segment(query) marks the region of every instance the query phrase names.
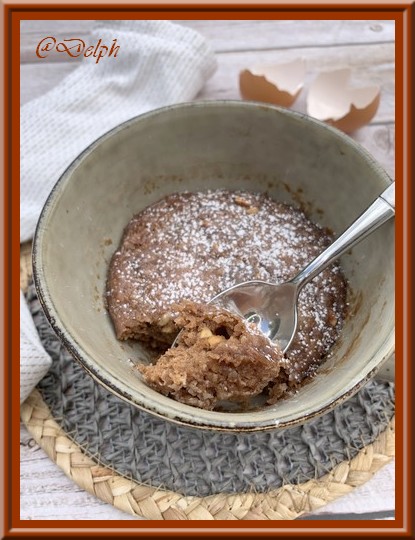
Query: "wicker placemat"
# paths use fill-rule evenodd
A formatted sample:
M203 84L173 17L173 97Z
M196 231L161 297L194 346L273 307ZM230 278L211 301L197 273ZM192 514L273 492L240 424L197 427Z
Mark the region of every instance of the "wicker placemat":
M357 395L333 412L303 426L279 432L260 434L214 434L178 426L153 417L123 402L95 383L70 357L51 330L39 306L33 288L28 289L28 299L42 340L53 359L53 368L21 408L22 418L33 437L55 462L79 485L103 500L129 513L152 519L293 519L333 500L367 481L394 454L394 425L393 421L394 387L387 383L371 383ZM25 267L26 254L22 259L21 269Z

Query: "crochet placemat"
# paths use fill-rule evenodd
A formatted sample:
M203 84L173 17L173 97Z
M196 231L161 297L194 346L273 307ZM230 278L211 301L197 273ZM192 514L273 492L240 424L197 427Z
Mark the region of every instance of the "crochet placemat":
M79 485L103 500L129 513L153 519L294 519L333 500L365 482L394 455L394 384L371 382L356 395L333 411L305 425L275 432L238 434L215 433L182 427L162 420L137 409L119 399L97 384L72 358L50 328L31 285L27 291L27 299L43 344L53 359L52 368L21 408L22 418L34 438L55 462Z

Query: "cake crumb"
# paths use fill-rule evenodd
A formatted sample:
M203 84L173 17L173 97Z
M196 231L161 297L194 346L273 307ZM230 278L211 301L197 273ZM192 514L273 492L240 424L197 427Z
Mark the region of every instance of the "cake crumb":
M138 367L148 385L163 394L183 403L205 409L212 410L225 402L235 403L242 406L263 392L279 386L280 363L284 355L278 345L274 344L253 325L249 324L242 318L216 306L187 301L173 307L178 314L175 319L176 327L181 330L176 347L171 348L152 365ZM273 389L272 397L278 394Z

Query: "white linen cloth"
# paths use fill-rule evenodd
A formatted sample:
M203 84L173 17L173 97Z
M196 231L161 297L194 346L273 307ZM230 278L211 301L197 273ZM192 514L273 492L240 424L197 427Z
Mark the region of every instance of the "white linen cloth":
M78 67L49 92L21 107L21 168L20 237L21 243L32 238L40 212L53 186L70 163L91 143L107 131L128 119L152 109L171 104L192 100L216 69L216 59L205 39L194 30L166 21L97 21L90 35L91 44L96 44L100 38L103 44L111 45L115 38L119 49L116 57L104 57L97 63L94 57L83 58ZM24 299L21 294L20 323L20 347L21 403L47 371L51 361L41 345Z

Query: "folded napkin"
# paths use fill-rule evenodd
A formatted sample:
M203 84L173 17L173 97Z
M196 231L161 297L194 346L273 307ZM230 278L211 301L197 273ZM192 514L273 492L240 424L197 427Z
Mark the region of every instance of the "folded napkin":
M110 129L130 118L155 108L193 99L216 68L216 60L209 46L201 35L191 29L166 21L97 21L90 35L91 45L101 39L102 43L111 44L115 38L119 47L116 57L103 57L97 64L94 58L84 58L78 67L57 86L41 97L30 102L21 108L21 169L20 238L22 242L30 239L33 235L40 212L53 186L70 163L91 143ZM21 296L20 364L21 368L21 403L50 366L50 359L43 349L36 334L25 301Z

